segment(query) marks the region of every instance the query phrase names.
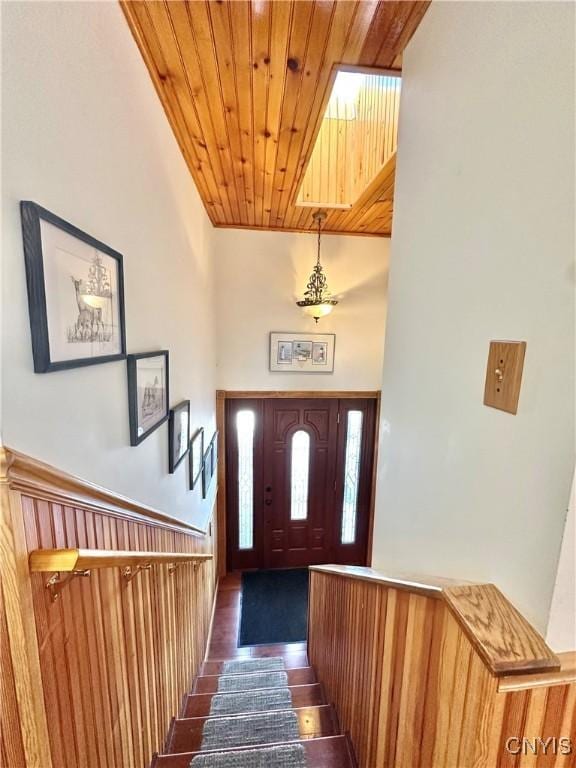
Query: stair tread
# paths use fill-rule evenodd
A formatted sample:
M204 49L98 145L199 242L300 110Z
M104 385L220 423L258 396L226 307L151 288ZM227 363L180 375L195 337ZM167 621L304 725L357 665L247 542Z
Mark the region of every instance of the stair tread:
M317 706L327 703L322 686L318 683L300 685L288 686L292 700L292 706L296 708L310 706ZM236 695L229 693L220 694L210 693L190 693L185 699L182 713L182 717L200 717L209 715L212 698L216 695L229 696ZM277 689L262 689L268 691L279 690Z
M271 658L267 656L239 656L230 658L220 658L208 659L204 661L199 672L202 676L213 675L218 675L223 673L223 666L226 661L239 661L266 658ZM298 652L285 654L282 656L285 669L300 668L308 666L308 660L305 652L299 651Z
M266 671L255 671L242 674L235 674L231 675L227 674L201 675L197 677L191 693L213 693L218 691L219 681L221 677L240 679L249 678L254 679L254 676L259 675L270 674ZM318 682L313 668L308 666L293 669L279 670L274 671L286 673L288 680L288 686L311 684Z
M198 674L197 678L228 676L241 676L247 674L254 674L267 671L275 671L296 672L300 670L313 670L314 668L310 665L299 665L301 666L274 670L257 670L234 673L221 671L207 672L203 670Z
M321 705L319 706L304 707L288 710L295 712L298 718L300 735L301 739L316 738L326 736L338 735L338 725L334 708L330 705ZM176 719L172 726L170 734L170 739L165 751L173 753L200 750L204 725L206 721L220 718L212 716ZM250 716L255 713L238 714L234 715L226 715L225 718Z
M251 658L229 659L223 663L222 674L242 674L257 671L284 670L285 666L284 659L279 655L274 657L260 658Z
M227 661L235 659L258 658L266 658L282 656L287 664L291 658L295 659L300 658L299 666L302 666L302 659L307 659L307 644L304 642L283 644L237 647L236 641L212 639L209 656L204 661ZM306 664L307 660L303 662Z
M308 764L314 768L354 768L355 764L353 759L348 737L343 735L306 739L297 743L303 744ZM188 768L192 759L199 754L210 754L207 752L186 752L157 755L152 764L152 768ZM247 748L237 748L229 751L243 751L259 749L252 746ZM271 745L260 748L265 749Z

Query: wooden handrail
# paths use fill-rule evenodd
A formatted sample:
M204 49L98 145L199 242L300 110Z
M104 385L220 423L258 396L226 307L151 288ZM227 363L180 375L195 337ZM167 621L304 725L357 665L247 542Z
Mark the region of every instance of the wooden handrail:
M447 578L408 574L399 574L391 575L380 570L367 567L344 565L321 565L310 567L310 570L382 584L386 586L432 597L441 598L443 590L452 586L458 586L471 583Z
M98 568L118 567L122 568L143 566L162 563L177 564L192 562L200 562L214 559L211 554L109 550L93 549L38 549L30 553L29 564L31 572L66 572L85 571Z
M53 574L44 586L50 591L52 601L57 601L64 587L78 576L89 576L93 569L110 568L121 568L122 576L128 581L132 580L140 571L149 570L153 564L169 564L169 573L173 573L179 565L190 563L197 564L213 559L212 554L112 550L67 548L69 549L41 549L32 551L29 556L29 567L31 572L42 573L49 572ZM63 578L61 574L67 574Z
M352 566L311 566L311 571L347 578L368 581L388 587L443 600L492 674L497 676L556 671L560 669L560 660L546 644L541 636L493 584L471 583L435 577L393 576L375 569Z

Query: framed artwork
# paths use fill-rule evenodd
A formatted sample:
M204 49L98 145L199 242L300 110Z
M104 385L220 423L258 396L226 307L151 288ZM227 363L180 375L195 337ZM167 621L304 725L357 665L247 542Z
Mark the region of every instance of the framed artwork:
M188 452L190 445L190 401L186 399L170 410L169 417L169 473L173 474L176 468L185 457Z
M216 431L213 436L211 442L212 450L211 454L212 466L212 475L217 475L218 455L218 431Z
M33 202L24 201L20 203L34 368L36 374L125 359L126 355L123 268L123 258L121 254Z
M204 500L207 496L213 477L213 472L212 453L213 445L211 442L204 455L203 460L202 483L202 496Z
M290 332L270 332L270 372L321 373L328 374L334 372L335 334L314 334Z
M189 460L190 478L190 489L193 490L196 486L199 479L202 473L203 468L204 446L204 432L203 428L199 428L195 433L191 440L191 444Z
M130 434L130 442L133 447L140 443L168 419L169 379L169 369L168 350L127 355Z

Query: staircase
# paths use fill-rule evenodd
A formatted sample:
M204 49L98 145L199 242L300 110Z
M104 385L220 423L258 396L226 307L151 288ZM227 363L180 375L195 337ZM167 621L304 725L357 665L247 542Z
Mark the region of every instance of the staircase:
M154 755L151 768L270 768L355 768L356 764L348 736L341 734L333 705L327 703L322 685L317 680L313 668L309 666L292 666L299 661L295 656L262 656L205 661L190 693L184 697L180 718L173 718L163 754ZM258 647L260 654L267 652L264 648Z

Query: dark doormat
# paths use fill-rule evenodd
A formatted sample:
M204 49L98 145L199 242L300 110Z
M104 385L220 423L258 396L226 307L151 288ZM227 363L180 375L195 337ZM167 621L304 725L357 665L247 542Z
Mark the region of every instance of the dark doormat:
M307 636L308 584L308 569L291 569L289 570L270 570L242 573L241 615L239 646L249 645L306 641Z

